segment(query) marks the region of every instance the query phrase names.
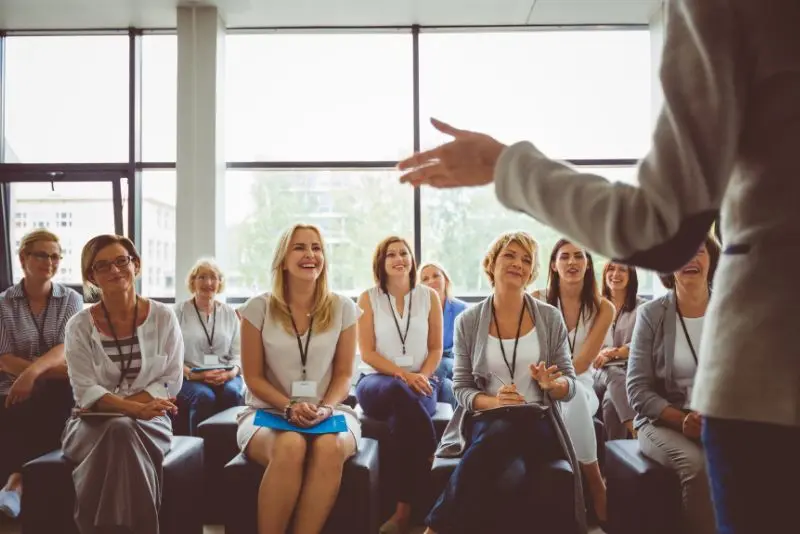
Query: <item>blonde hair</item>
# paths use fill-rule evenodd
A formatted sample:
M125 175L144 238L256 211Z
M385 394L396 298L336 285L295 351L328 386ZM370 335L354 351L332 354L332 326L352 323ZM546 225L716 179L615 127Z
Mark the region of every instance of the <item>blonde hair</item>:
M270 317L283 326L286 331L292 333L293 329L290 309L286 298L287 282L285 274L284 263L290 247L292 238L297 230L310 230L316 233L325 254L325 243L320 230L316 225L298 223L284 231L280 237L272 260L272 291L269 302L269 309ZM328 287L327 261L325 261L321 272L316 282L314 293L314 302L311 312L314 319L313 327L315 332L327 331L332 325L335 297Z
M217 263L213 258L200 258L190 270L187 276L186 283L189 293L193 295L195 292L194 284L201 271L204 270L212 271L218 276L219 280L218 293L223 293L226 286L225 277Z
M63 252L58 236L48 230L41 228L31 231L23 236L20 242L18 253L21 261L24 254L28 253L35 242L52 242L57 244L59 248L59 252Z
M531 256L532 262L532 268L530 276L524 285L527 286L535 280L536 280L539 274L539 267L538 256L539 246L536 240L528 233L521 231L504 233L494 240L487 252L482 263L484 271L489 280L491 287L495 287L494 272L496 261L503 249L504 249L513 242L520 246Z
M421 280L422 274L425 268L432 267L440 271L445 280L445 284L444 291L446 299L452 299L452 286L450 277L448 273L445 269L440 263L433 261L428 261L419 266L418 271Z
M101 295L101 289L94 283L92 275L92 269L95 258L100 251L110 245L119 244L123 246L131 257L135 267L135 275L138 276L141 268L141 258L133 242L127 237L111 234L103 234L90 239L84 246L81 255L81 271L84 290L84 294L87 300L91 300Z

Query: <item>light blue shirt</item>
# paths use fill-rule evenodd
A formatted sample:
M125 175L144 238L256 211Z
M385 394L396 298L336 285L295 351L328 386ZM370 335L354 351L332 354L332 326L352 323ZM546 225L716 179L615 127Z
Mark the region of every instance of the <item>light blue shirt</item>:
M452 353L454 341L454 330L456 317L469 307L469 303L453 298L448 298L445 303L443 314L443 353Z

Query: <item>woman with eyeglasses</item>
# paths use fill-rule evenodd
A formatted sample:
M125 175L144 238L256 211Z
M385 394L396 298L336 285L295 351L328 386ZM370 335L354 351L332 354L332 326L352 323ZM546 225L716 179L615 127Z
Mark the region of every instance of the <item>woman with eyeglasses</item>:
M78 408L64 430L62 449L65 456L76 464L73 474L76 497L75 521L81 534L122 530L136 534L159 534L158 514L163 484L163 459L171 447L172 429L169 413L176 413L175 396L182 386L183 341L176 316L168 306L136 295L135 280L141 270L141 259L133 243L123 236L101 235L92 239L84 246L81 257L82 276L86 293L101 297L98 303L76 314L67 326L66 353L69 375ZM125 476L108 476L119 472Z
M0 512L12 518L19 516L21 506L22 480L21 469L23 464L58 447L60 436L73 405L64 352L65 327L68 320L82 308L82 299L77 293L53 281L60 263L62 251L58 237L47 230L39 229L29 233L21 239L18 258L23 272L23 280L0 294L0 481L6 481L0 493Z
M577 474L577 463L558 405L576 396L575 374L571 363L566 330L558 310L527 295L525 290L538 276L538 243L528 234L521 231L502 234L491 244L481 265L493 290L489 298L465 311L456 323L455 344L455 390L459 405L443 436L436 456L461 459L428 517L426 534L463 534L497 532L585 532L585 513L579 477L575 477L574 501L555 498L544 511L535 497L540 470L553 460L566 459Z
M243 384L241 376L239 321L236 311L229 305L215 300L216 295L224 291L225 282L221 269L212 259L201 259L191 269L187 278L187 286L193 297L176 305L175 310L181 329L185 347L183 371L184 381L177 399L180 412L176 425L190 435L196 435L198 424L215 413L243 404Z
M577 456L586 485L592 498L594 511L601 523L606 520L606 487L598 464L597 443L593 418L599 407L599 400L593 386L592 365L601 348L614 316L614 306L599 294L592 257L586 250L565 239L560 239L553 248L549 260L548 287L544 297L548 303L560 310L568 332L568 346L577 378L577 392L574 398L563 405L564 419Z
M633 424L635 413L631 407L627 396L626 387L627 364L630 350L630 346L638 307L646 301L638 296L638 276L635 268L611 261L606 263L601 278L602 296L612 302L615 308L615 316L602 348L592 364L595 369L594 380L595 389L602 394L602 411L608 440L625 439L636 434Z

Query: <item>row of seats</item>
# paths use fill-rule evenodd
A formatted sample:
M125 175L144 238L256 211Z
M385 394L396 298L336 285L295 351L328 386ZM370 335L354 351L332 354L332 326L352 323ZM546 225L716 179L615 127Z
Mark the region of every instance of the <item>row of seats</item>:
M200 438L174 436L172 449L166 457L164 465L164 490L161 513L162 533L202 534L203 523L224 523L227 534L256 534L257 494L265 468L241 455L236 442L236 416L244 408L236 407L219 413L204 421L198 428ZM598 435L599 451L608 485L608 534L673 534L680 531L680 489L675 473L641 455L636 440L605 441ZM363 415L352 397L348 401L361 416L363 437L357 454L345 464L339 497L324 530L330 533L344 532L374 534L383 518L390 514L393 500L386 487L380 484L380 472L386 470L386 458L381 456L379 443L388 438L388 425ZM23 470L26 484L23 500L22 528L25 534L78 533L72 520L74 509L74 491L71 474L72 467L58 450L26 464ZM548 466L536 479L540 482L532 491L531 498L546 503L552 517L569 517L573 494L573 473L567 461L557 461ZM430 490L419 496L418 510L427 510L442 491L459 460L438 458L434 460ZM439 439L453 414L450 404L439 403L433 420ZM601 423L597 422L599 435L603 432Z

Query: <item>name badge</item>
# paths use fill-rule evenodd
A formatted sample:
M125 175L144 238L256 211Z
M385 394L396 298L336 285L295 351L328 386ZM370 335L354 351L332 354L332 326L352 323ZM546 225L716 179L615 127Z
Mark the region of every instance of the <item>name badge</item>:
M213 354L204 354L204 366L208 366L217 365L219 364L219 358L217 355Z
M402 356L400 357L396 357L394 360L395 364L399 366L400 367L410 367L414 364L412 356Z
M291 395L294 399L298 397L305 398L317 398L317 381L293 381Z

